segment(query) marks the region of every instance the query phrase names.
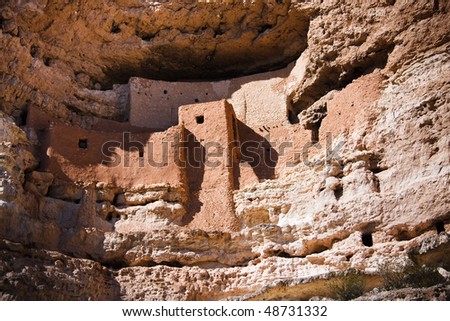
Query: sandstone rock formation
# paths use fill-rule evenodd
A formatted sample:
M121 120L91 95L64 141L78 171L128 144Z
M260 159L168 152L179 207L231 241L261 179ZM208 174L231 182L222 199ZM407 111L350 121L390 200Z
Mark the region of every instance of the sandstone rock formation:
M380 266L394 257L437 267L443 276L449 271L450 188L450 4L446 1L333 1L189 1L157 2L133 0L87 2L89 1L0 1L0 295L3 300L45 299L52 300L211 300L306 299L331 296L330 281L349 268L359 271L366 278L364 299L449 299L449 280L433 288L384 292ZM153 144L156 156L169 155L159 166L145 164L148 144ZM128 147L111 145L102 155L105 142L128 140Z

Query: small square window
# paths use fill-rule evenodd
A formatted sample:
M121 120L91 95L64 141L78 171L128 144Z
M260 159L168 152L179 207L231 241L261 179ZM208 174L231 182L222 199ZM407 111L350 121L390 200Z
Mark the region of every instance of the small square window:
M202 115L200 116L196 116L196 120L197 124L203 124L204 122L204 116Z
M79 139L78 146L81 149L87 149L88 147L88 143L87 139Z

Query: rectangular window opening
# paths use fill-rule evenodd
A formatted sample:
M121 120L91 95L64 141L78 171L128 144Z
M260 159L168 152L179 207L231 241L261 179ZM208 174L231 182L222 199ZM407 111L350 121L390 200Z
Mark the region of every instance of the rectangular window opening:
M78 143L78 147L81 149L87 149L88 147L88 140L85 138L80 138Z
M198 116L196 116L196 123L199 124L203 124L204 122L204 116L202 115Z

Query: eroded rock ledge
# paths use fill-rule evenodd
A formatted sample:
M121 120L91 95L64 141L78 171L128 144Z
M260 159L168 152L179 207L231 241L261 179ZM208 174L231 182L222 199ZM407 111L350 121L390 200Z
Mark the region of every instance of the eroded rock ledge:
M56 1L2 2L0 40L1 173L0 196L0 291L2 299L185 299L304 299L330 295L328 280L350 268L360 271L366 279L366 291L381 287L379 265L395 256L449 270L448 255L450 213L448 209L450 113L449 3L440 1L335 1L313 2L155 3L139 1L70 2ZM171 114L156 134L148 128L132 126L146 124L150 106L157 111L177 111L181 103L194 122L210 126L209 119L188 113L209 106L234 109L225 115L234 121L241 142L258 142L257 154L268 163L256 164L244 148L234 171L219 170L207 186L204 171L184 172L166 184L157 182L158 176L121 175L123 184L95 171L97 163L80 166L73 153L46 167L45 160L63 149L42 139L49 128L70 129L70 136L62 129L56 137L73 139L80 150L86 149L101 127L104 137L119 133L108 128L135 130L149 140L168 135L187 125ZM432 298L431 291L439 291L438 299L448 298L448 283L428 290L396 293L385 298ZM216 117L216 130L194 132L200 138L233 133L233 125L227 127ZM206 80L224 77L221 81L173 83L150 80L133 83L137 78ZM26 124L31 109L44 114L41 126ZM232 177L220 197L213 193L211 181L222 182ZM136 113L132 102L138 95L143 102ZM201 206L208 211L198 216ZM382 298L375 289L373 298ZM141 157L138 149L133 157Z

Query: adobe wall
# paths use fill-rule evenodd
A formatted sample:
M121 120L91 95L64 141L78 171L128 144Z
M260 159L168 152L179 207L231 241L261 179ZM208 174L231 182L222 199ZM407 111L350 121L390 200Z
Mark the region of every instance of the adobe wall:
M235 109L237 115L240 120L252 128L259 126L270 124L279 124L286 123L287 97L283 91L283 86L278 86L284 79L281 75L283 70L259 75L249 76L234 80L239 83L239 88L229 96L229 100Z
M34 107L30 106L27 111L26 127L35 129L36 130L43 130L49 128L52 121L53 122L57 120L53 118L52 118L47 115L42 111Z
M232 231L238 227L238 223L234 213L234 205L232 195L235 185L233 170L237 164L237 154L233 154L234 141L238 140L237 121L232 106L225 100L214 102L183 106L179 109L181 125L185 128L187 142L186 146L187 176L189 184L190 194L187 222L191 227L209 230Z
M221 100L226 98L231 103L238 118L249 126L254 127L261 125L287 122L287 98L283 91L283 86L278 86L289 74L294 67L294 63L280 70L215 82L173 82L159 81L140 78L131 78L129 82L130 94L130 124L134 126L163 130L178 123L178 110L180 106Z
M223 96L227 94L228 90L224 83L216 86L208 82L170 82L151 80L140 78L131 78L129 82L130 88L130 115L129 120L131 125L140 127L151 128L165 129L178 124L178 110L180 106L194 103L220 100Z
M27 127L37 129L41 145L39 152L41 160L40 170L52 172L56 177L66 181L85 183L100 182L110 183L121 188L131 188L138 185L144 185L159 184L163 183L177 185L184 182L184 168L179 166L180 143L182 132L180 126L172 128L164 132L137 132L128 124L98 119L94 126L95 130L88 130L51 119L41 112L30 108L28 115Z

